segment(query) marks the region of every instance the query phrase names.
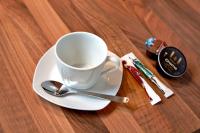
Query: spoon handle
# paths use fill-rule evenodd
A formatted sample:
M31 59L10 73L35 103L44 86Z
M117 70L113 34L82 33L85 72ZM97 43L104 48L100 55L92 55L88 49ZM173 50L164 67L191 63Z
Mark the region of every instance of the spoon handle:
M97 97L105 99L110 100L114 102L121 103L128 103L129 99L128 97L124 97L116 96L109 95L97 93L85 91L77 90L77 93L81 94L86 95Z

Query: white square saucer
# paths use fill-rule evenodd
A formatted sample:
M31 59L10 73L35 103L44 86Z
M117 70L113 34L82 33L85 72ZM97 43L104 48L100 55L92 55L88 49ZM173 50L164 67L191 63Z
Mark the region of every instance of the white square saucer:
M44 91L41 85L42 82L48 80L54 80L62 82L61 76L59 74L56 64L55 50L55 46L53 46L42 56L37 65L35 70L32 84L33 88L34 91L40 96L50 102L63 107L80 110L84 110L93 111L102 109L107 106L110 102L109 100L106 100L99 98L89 96L85 96L76 94L69 95L64 97L57 97L50 95ZM116 95L120 87L122 79L123 72L123 68L122 64L120 64L120 68L116 71L105 74L107 76L102 76L94 86L86 90L88 91L112 95ZM109 51L108 54L112 55L113 54L116 56L115 54Z

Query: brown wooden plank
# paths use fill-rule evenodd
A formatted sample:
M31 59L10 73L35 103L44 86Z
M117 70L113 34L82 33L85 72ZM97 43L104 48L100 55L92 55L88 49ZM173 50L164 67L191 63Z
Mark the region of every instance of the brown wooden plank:
M24 103L17 90L15 85L11 83L14 81L10 78L11 76L8 72L5 61L4 60L5 56L1 51L0 60L0 61L2 65L0 65L1 73L0 77L1 85L2 86L1 89L0 93L1 97L0 98L1 102L0 107L0 116L1 130L8 131L10 132L18 128L17 132L23 132L21 131L28 132L37 132L39 131L36 124L35 124L34 120L30 115L25 103ZM1 46L4 44L0 43L0 49L2 52L3 50ZM13 114L15 114L14 118L13 115ZM25 127L27 128L22 128ZM0 32L1 34L1 30Z
M37 131L38 130L42 132L50 131L53 132L65 132L66 127L69 131L73 132L73 130L64 116L62 110L56 112L56 108L61 109L57 106L53 106L45 101L43 106L42 100L33 92L31 83L35 66L33 60L41 56L41 51L43 48L47 49L46 44L49 41L44 42L45 38L42 33L36 25L36 24L30 14L29 14L27 9L21 8L24 7L20 4L15 2L8 1L5 3L1 2L1 5L4 5L4 11L1 15L0 19L1 19L1 57L8 72L4 75L10 75L9 78L4 79L2 83L9 82L5 88L9 94L8 93L7 97L14 97L17 99L10 99L9 105L8 107L4 107L5 104L1 105L5 108L1 115L2 120L1 123L4 131L27 132ZM31 51L35 46L34 56L32 60ZM45 106L50 109L54 108L55 112L50 111L44 108ZM39 44L35 45L35 42L39 43L43 47L36 49ZM35 39L34 43L31 39ZM27 44L27 40L29 40L29 44ZM28 45L32 45L32 49ZM55 121L55 119L59 119L59 121ZM16 19L11 19L14 17ZM39 36L43 36L42 38Z
M74 132L82 133L86 133L84 132L91 133L98 132L102 132L106 133L109 132L106 126L99 118L98 116L97 118L97 114L96 112L86 111L72 110L63 108L63 111L66 117L70 122L70 123L74 129L76 131Z
M59 37L64 34L69 32L69 29L65 25L60 19L52 8L48 2L49 1L43 0L45 1L37 0L24 0L24 2L26 6L34 17L35 20L38 24L44 33L45 35L52 44L54 44Z
M200 106L199 75L200 71L199 66L199 39L200 25L198 0L190 1L173 0L169 1L159 0L154 1L146 0L136 0L132 1L128 0L109 1L95 0L63 0L59 1L53 0L31 0L17 1L9 0L7 1L0 1L0 61L2 65L0 67L0 82L1 86L0 99L0 132L121 132L197 132L200 127ZM169 99L165 99L158 89L154 89L162 97L162 103L155 106L151 106L144 90L133 78L127 70L124 71L122 84L118 95L130 97L130 102L126 105L121 105L112 103L104 109L96 112L77 111L69 109L61 108L46 101L35 94L32 89L32 78L36 64L39 59L47 49L51 47L60 36L71 31L87 31L97 34L105 40L110 50L121 56L129 52L134 52L147 67L151 70L167 85L175 91L175 95ZM188 61L188 70L184 76L175 80L163 78L155 68L155 62L145 55L144 40L151 36L155 36L168 42L181 49L185 54ZM154 88L156 86L150 83Z

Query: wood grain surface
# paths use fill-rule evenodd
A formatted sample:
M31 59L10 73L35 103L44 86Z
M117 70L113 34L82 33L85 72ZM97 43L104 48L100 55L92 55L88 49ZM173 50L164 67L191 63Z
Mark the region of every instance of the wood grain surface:
M46 132L50 133L73 132L81 133L108 132L131 133L138 132L168 132L172 133L176 132L181 133L196 132L200 132L200 60L200 0L194 0L102 0L10 0L0 0L0 86L0 133L14 132L15 133ZM102 110L94 112L72 110L66 108L62 108L46 101L34 93L32 86L32 80L35 68L39 59L49 48L53 46L58 38L64 34L75 31L87 31L96 34L104 39L107 44L109 49L120 56L133 51L145 65L151 70L167 85L175 92L175 95L168 99L164 98L162 94L156 88L155 90L162 99L162 103L155 106L150 105L144 89L140 87L127 70L124 70L123 79L120 89L117 95L130 97L130 102L126 105L121 105L112 103ZM144 41L151 36L155 36L180 49L186 56L188 63L188 67L187 71L183 77L176 79L167 79L160 76L155 67L155 62L148 58L145 54ZM154 84L150 83L154 88Z

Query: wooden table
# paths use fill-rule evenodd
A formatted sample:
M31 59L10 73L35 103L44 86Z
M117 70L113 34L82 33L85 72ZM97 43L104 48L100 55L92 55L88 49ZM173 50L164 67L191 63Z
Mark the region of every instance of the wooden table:
M0 90L0 132L24 132L28 133L33 132L46 132L50 133L63 132L84 132L88 133L101 132L132 132L178 132L178 133L199 131L200 125L200 61L200 0L133 0L74 0L51 0L47 1L43 0L0 0L0 7ZM140 87L127 70L124 70L124 74L122 84L118 96L130 96L130 102L126 105L121 105L112 103L104 109L96 112L78 111L60 107L46 101L39 97L32 89L32 79L37 62L46 51L55 44L56 40L61 36L72 31L87 31L96 34L105 40L109 49L120 56L133 51L145 65L151 70L167 85L175 92L175 95L168 99L164 98L158 89L155 89L162 99L162 103L155 106L151 106L145 93L144 89ZM155 36L180 49L186 56L188 63L188 67L187 71L183 77L176 79L167 79L162 77L155 68L155 62L148 58L145 54L144 41L151 36ZM154 88L156 87L150 83Z

